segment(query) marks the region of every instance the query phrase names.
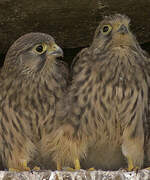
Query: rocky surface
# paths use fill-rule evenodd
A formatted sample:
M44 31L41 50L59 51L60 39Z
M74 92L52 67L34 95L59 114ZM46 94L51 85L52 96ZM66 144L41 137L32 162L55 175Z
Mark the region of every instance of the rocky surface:
M102 170L96 171L87 171L81 170L76 172L60 171L52 171L30 172L14 173L16 172L1 171L0 174L0 180L149 180L150 178L150 171L148 170L141 170L138 172L124 172L123 170L115 171L100 171Z

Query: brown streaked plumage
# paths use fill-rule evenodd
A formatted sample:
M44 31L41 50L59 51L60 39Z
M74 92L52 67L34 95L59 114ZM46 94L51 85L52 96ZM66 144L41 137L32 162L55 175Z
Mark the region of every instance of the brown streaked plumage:
M149 89L148 93L149 91L148 105L148 109L146 118L146 122L144 124L145 140L144 148L145 152L144 167L150 169L150 81L149 84ZM147 59L149 60L147 64L147 68L149 68L149 71L148 72L150 77L150 66L149 61L150 63L150 58ZM150 56L148 55L147 55L148 57Z
M126 159L128 163L128 170L131 170L135 168L140 168L143 166L144 152L144 130L143 123L145 122L146 114L146 110L148 103L148 77L147 59L144 53L136 39L129 29L129 18L123 15L115 14L117 15L105 17L98 27L95 33L94 39L90 47L81 51L74 60L73 75L71 84L68 89L68 94L60 106L60 110L57 114L56 119L56 128L54 142L48 141L50 151L53 151L53 159L56 161L59 169L61 164L69 165L68 163L74 163L76 168L80 168L79 161L77 160L84 158L83 168L87 168L92 167L106 169L117 169L126 165Z
M42 33L29 33L19 38L9 49L2 69L0 73L0 147L0 154L2 158L4 166L8 168L15 168L21 170L28 170L27 163L31 162L38 151L40 152L39 142L52 128L56 111L56 104L65 90L67 83L67 76L68 72L66 66L57 58L63 55L62 49L56 44L54 39L50 35Z

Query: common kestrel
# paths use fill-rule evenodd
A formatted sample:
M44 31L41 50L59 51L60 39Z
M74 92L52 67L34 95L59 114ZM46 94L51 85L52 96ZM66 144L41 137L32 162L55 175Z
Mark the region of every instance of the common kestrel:
M59 110L57 111L55 129L53 135L53 142L50 139L46 142L49 149L53 154L53 158L57 164L57 168L60 169L62 165L68 166L70 163L74 164L76 169L80 168L80 160L84 159L83 167L86 168L92 167L106 169L117 169L125 165L125 158L128 164L128 170L143 167L144 151L144 124L146 117L146 113L148 105L148 90L149 78L147 65L148 60L132 32L131 32L129 27L130 19L123 15L117 14L112 16L106 16L96 30L93 41L90 47L82 50L75 59L73 64L72 80L68 88L68 91L66 95L59 105Z
M0 153L4 166L8 168L13 168L21 170L29 170L26 164L33 160L33 158L38 151L40 152L39 141L44 138L45 134L50 132L52 128L56 111L56 104L63 95L63 93L67 84L67 68L59 59L59 57L63 56L63 51L55 42L54 38L48 34L40 33L30 33L21 37L15 41L8 51L5 60L4 65L0 73Z

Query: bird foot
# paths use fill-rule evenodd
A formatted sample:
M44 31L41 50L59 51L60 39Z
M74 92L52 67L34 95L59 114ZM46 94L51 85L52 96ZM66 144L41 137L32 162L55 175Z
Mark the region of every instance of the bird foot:
M80 164L80 163L79 159L75 159L74 163L75 167L75 170L80 170L81 169Z
M136 171L137 173L140 168L138 167L132 167L134 168L127 167L129 168L120 168L119 170L127 172Z
M31 169L29 167L25 166L18 168L9 168L9 171L21 172L22 171L30 171Z
M28 167L24 167L22 168L17 168L19 169L15 168L9 168L9 171L17 172L26 171L31 171L31 169ZM40 167L35 166L32 170L33 171L39 171L40 169Z
M88 171L95 171L95 168L89 168Z
M74 162L75 168L74 169L69 167L63 168L63 170L70 171L77 171L81 169L79 160L77 158ZM59 162L57 162L57 170L60 170L58 171L62 170L61 163Z
M21 172L22 171L30 171L31 170L27 165L27 161L25 160L22 162L21 162L19 167L17 168L9 168L9 171Z
M39 171L40 169L40 167L36 166L31 170L35 171Z
M29 167L25 167L23 168L17 168L19 169L15 168L9 168L9 171L17 172L26 171L30 171L30 168Z
M137 167L133 167L132 169L128 168L127 171L134 171L139 172L137 171L141 168Z
M79 171L81 169L76 168L78 169L75 168L75 169L68 167L63 169L67 171L73 171L71 172L75 171ZM88 171L94 171L96 169L92 168L89 168Z
M137 166L134 167L133 162L131 158L127 158L128 160L128 166L127 171L134 171L138 172L138 170L141 169Z

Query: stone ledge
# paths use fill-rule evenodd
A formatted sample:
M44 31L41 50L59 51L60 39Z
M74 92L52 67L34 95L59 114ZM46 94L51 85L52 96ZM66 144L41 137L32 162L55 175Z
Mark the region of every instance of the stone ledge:
M0 171L0 180L149 180L150 178L150 171L145 169L143 170L139 170L138 173L134 172L124 172L123 170L115 171L104 171L100 170L96 171L88 171L82 170L74 172L62 171L52 171L46 170L48 171L43 171L35 172L37 171L29 172L23 172L19 173L6 171Z

